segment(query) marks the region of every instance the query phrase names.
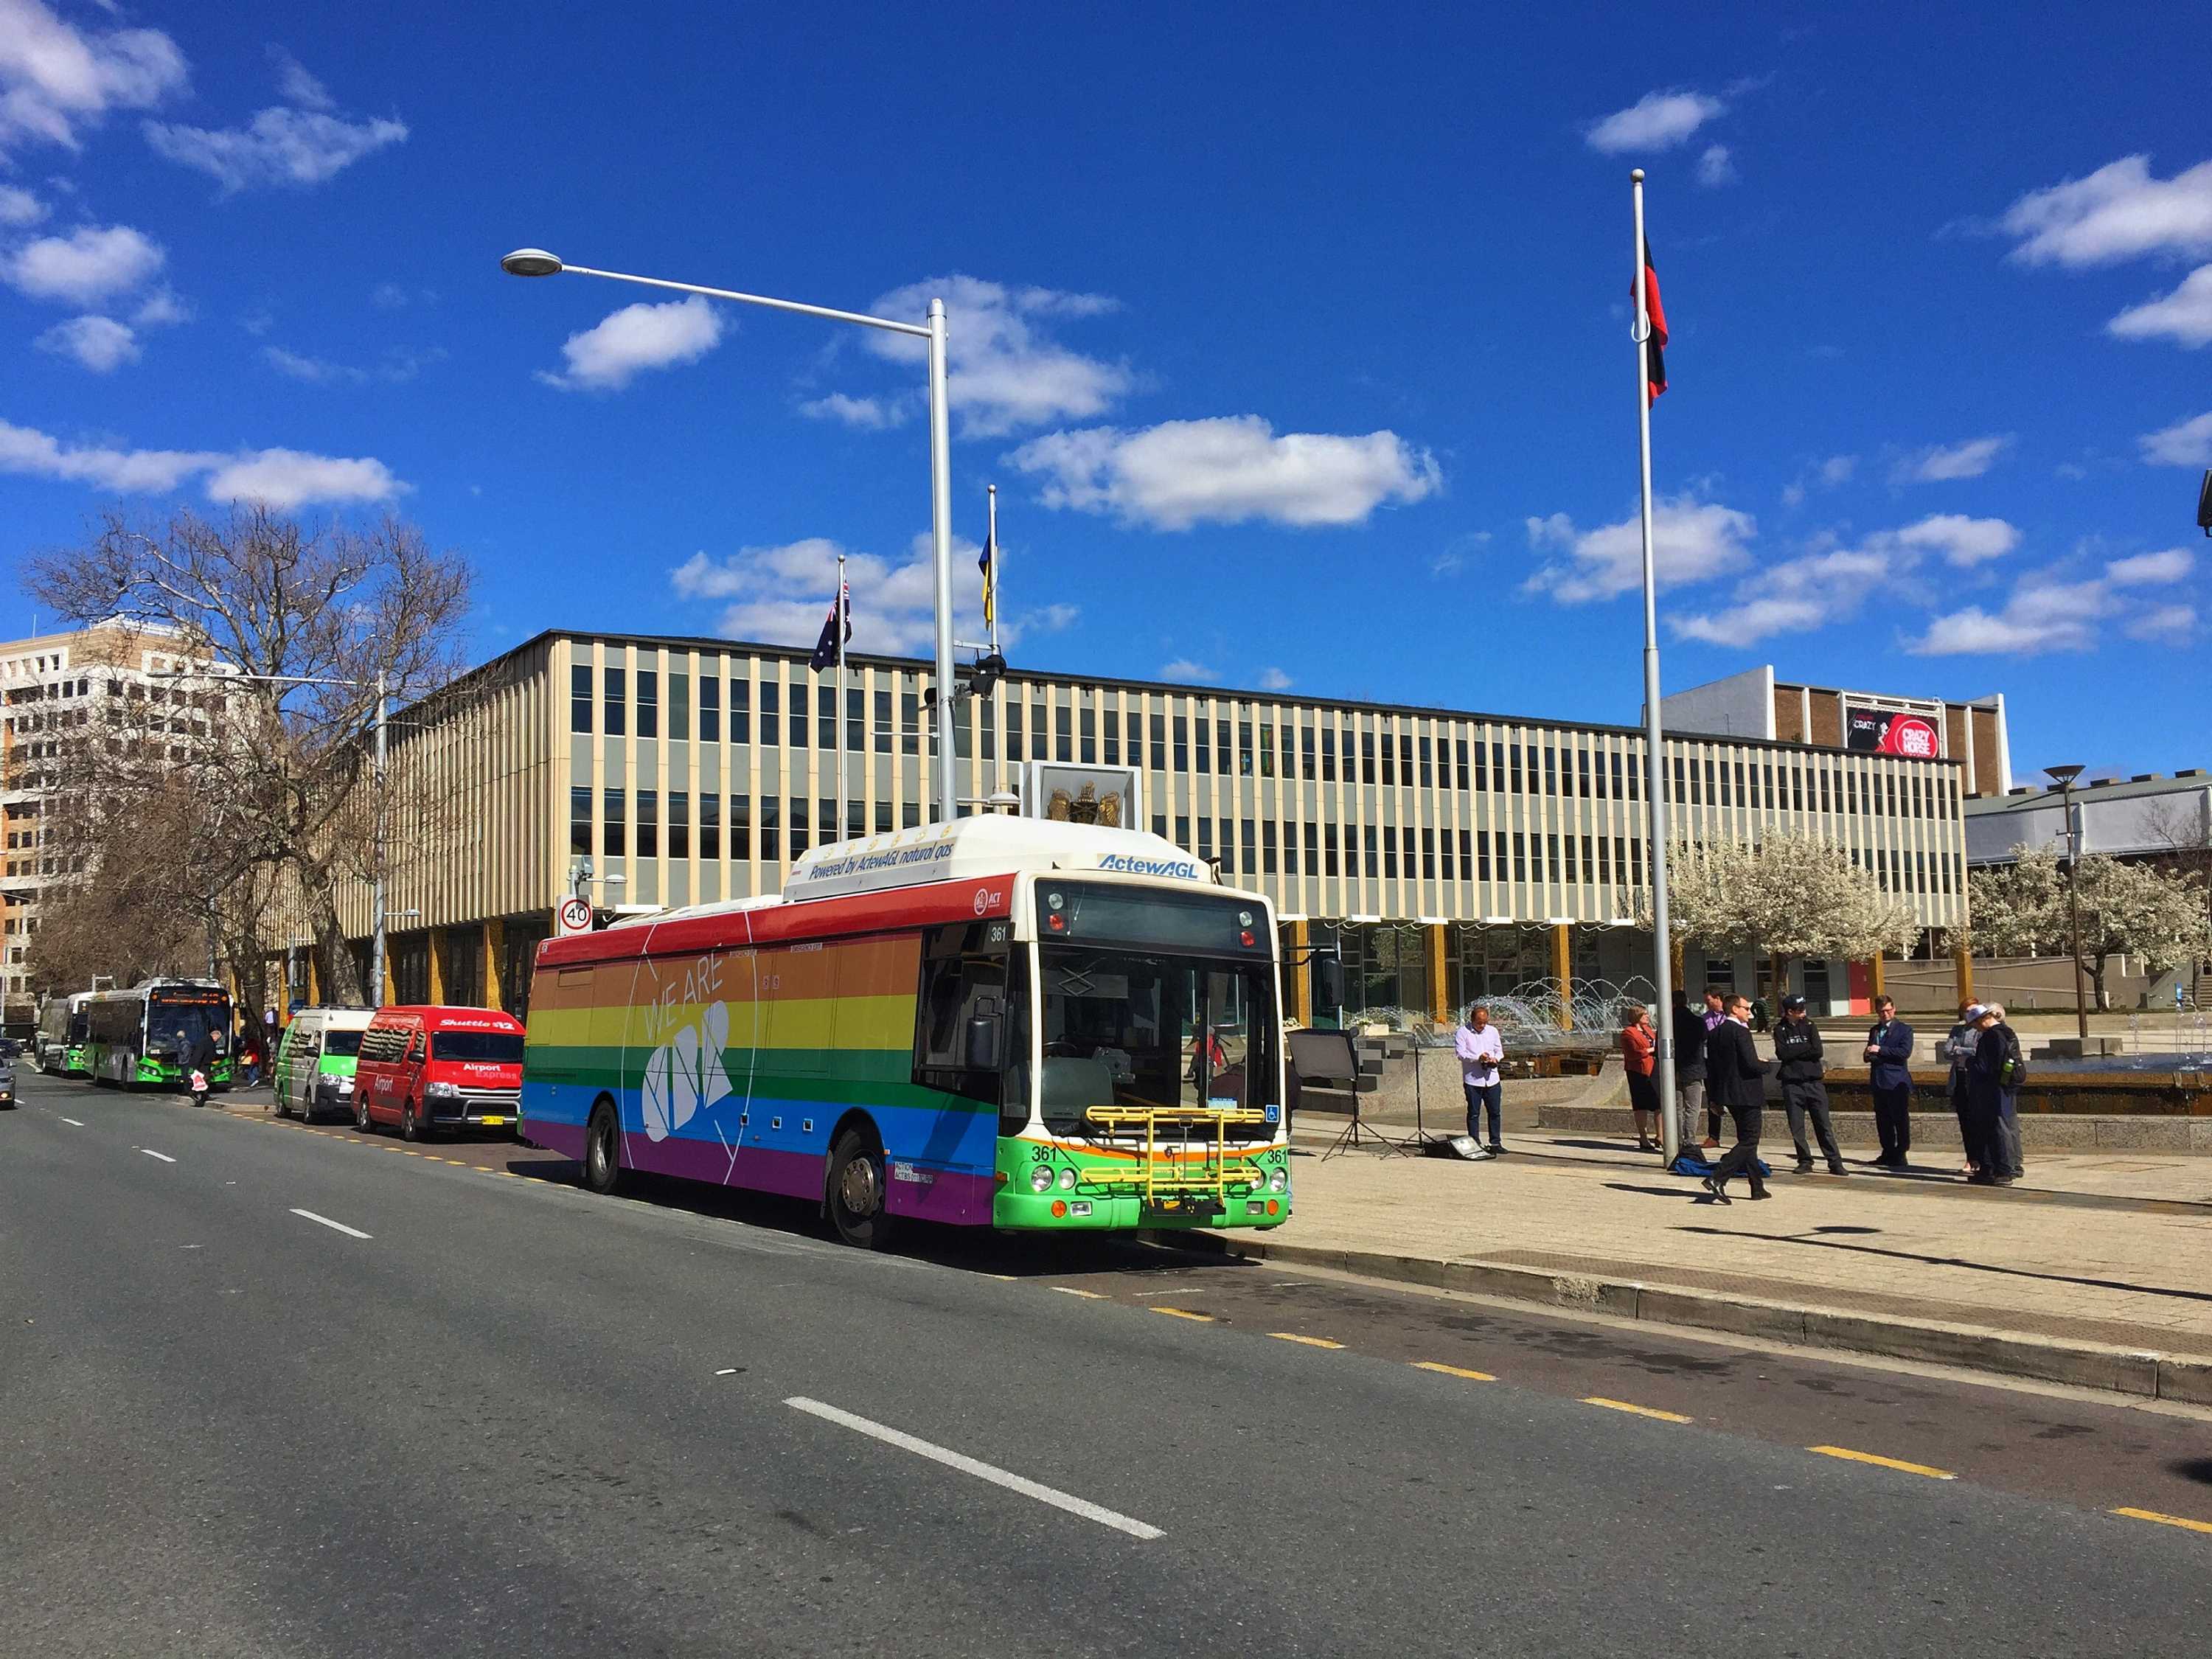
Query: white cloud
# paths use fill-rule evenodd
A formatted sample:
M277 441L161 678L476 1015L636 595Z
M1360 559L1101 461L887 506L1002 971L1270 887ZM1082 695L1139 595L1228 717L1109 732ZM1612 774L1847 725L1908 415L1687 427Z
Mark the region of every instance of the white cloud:
M297 59L282 47L271 46L269 49L272 64L276 71L279 94L287 102L309 109L327 111L336 108L336 102L321 82L304 67Z
M2194 569L2194 558L2185 550L2173 549L2111 561L2098 577L2064 580L2041 574L2024 579L2001 610L1994 614L1978 605L1934 618L1923 635L1907 647L1916 654L2038 654L2051 651L2088 652L2101 644L2115 626L2130 638L2179 644L2194 633L2195 611L2187 604L2145 600L2135 589L2166 586L2185 580Z
M1641 527L1637 515L1588 531L1578 530L1565 514L1526 520L1531 549L1557 553L1522 583L1524 592L1547 593L1561 604L1578 604L1614 598L1641 587ZM1656 580L1662 589L1735 574L1751 562L1747 544L1757 532L1753 515L1687 495L1657 500L1654 507L1654 556Z
M2148 155L2134 155L2115 161L2083 178L2023 195L1999 221L2002 230L2019 240L2011 257L2029 264L2055 264L2080 268L2152 254L2212 251L2212 161L2203 162L2165 181L2151 176Z
M1209 666L1188 659L1177 659L1163 665L1158 672L1160 679L1176 681L1208 683L1218 681L1220 677L1218 672Z
M2212 411L2182 420L2169 427L2140 436L2137 441L2146 464L2191 467L2212 465Z
M1045 479L1040 499L1048 506L1113 514L1125 523L1168 530L1186 530L1200 522L1235 523L1257 520L1299 527L1359 524L1384 503L1419 501L1441 488L1441 473L1430 453L1384 430L1358 436L1316 434L1276 434L1261 416L1245 416L1171 422L1133 431L1100 427L1059 432L1030 441L1008 457L1014 466Z
M1071 604L1055 603L1048 605L1026 619L1037 629L1045 632L1060 632L1073 625L1080 616L1080 607Z
M410 303L410 296L405 289L395 283L385 282L374 286L370 294L371 302L380 308L393 309L404 307Z
M390 500L405 489L381 462L372 458L334 458L287 449L267 449L228 458L210 476L205 490L210 501L258 501L284 510L310 502L362 502Z
M1796 479L1783 489L1782 497L1784 505L1794 507L1802 503L1813 485L1826 489L1834 489L1850 480L1856 471L1858 458L1851 454L1838 454L1825 459L1802 470Z
M1953 445L1929 447L1899 462L1893 473L1893 483L1947 482L1978 477L1987 472L2014 441L2010 434L1977 438Z
M2174 548L2120 558L2106 564L2106 580L2111 585L2122 587L2170 584L2185 580L2195 569L2195 557L2187 549Z
M1259 678L1258 687L1263 690L1278 692L1291 690L1294 684L1292 678L1279 667L1269 666L1263 670Z
M447 354L441 348L417 352L398 348L388 349L382 361L373 368L366 368L291 351L280 346L264 347L260 355L268 366L289 378L311 384L364 385L374 381L398 384L413 380L423 367L443 360Z
M2185 602L2154 606L2124 625L2124 630L2130 638L2171 644L2184 644L2194 635L2198 615L2194 606Z
M2118 337L2134 339L2167 338L2190 349L2212 343L2212 264L2192 270L2172 293L2124 311L2108 321L2107 331Z
M0 227L21 227L36 223L46 216L48 209L29 191L12 186L0 185Z
M37 337L33 343L39 349L70 357L91 372L103 374L140 357L141 351L132 328L112 319L97 315L82 315L53 325Z
M1717 99L1692 91L1649 92L1635 104L1594 123L1586 131L1587 143L1602 154L1617 154L1640 149L1662 149L1686 142L1699 127L1724 112L1726 106Z
M206 475L206 495L215 501L255 498L286 508L319 501L349 502L388 500L408 489L378 459L327 457L287 449L233 452L125 450L66 445L46 433L0 421L0 471L88 484L99 489L125 494L167 494L196 475Z
M563 374L541 371L536 378L563 389L615 390L623 387L640 372L696 362L716 346L725 328L720 313L702 297L695 295L678 302L632 304L616 311L592 328L570 336L562 348L568 367Z
M83 32L57 15L42 0L0 0L0 154L20 141L43 142L77 149L79 126L96 125L112 108L149 108L186 82L185 58L168 35L152 29L124 29L99 33Z
M259 111L243 129L203 129L176 124L145 123L145 134L149 145L164 158L208 173L221 184L226 195L263 184L305 185L323 182L351 164L409 136L409 129L398 120L380 117L356 122L323 112L274 106Z
M835 420L860 429L878 430L903 425L915 411L915 401L884 398L854 397L836 392L800 404L801 412L814 418Z
M1697 176L1699 185L1711 188L1724 186L1738 181L1739 176L1728 146L1716 143L1708 147L1699 156Z
M134 228L120 225L104 228L86 227L68 234L36 239L19 248L5 264L5 279L27 296L88 305L136 287L160 269L167 256L161 246Z
M1890 589L1895 574L1891 559L1879 550L1832 550L1765 567L1738 586L1735 604L1721 609L1669 617L1675 635L1722 646L1746 646L1776 634L1807 631L1853 617L1870 595Z
M1051 325L1096 317L1119 308L1108 296L1006 285L957 273L913 283L878 296L868 308L881 317L923 320L931 297L943 298L947 312L947 392L949 404L968 434L992 437L1058 421L1091 418L1103 414L1134 384L1127 367L1080 354L1053 338ZM914 367L917 385L927 344L915 337L869 331L866 349L878 357Z
M1967 568L2005 556L2018 547L2021 533L2008 522L1997 519L1976 519L1959 514L1933 514L1907 527L1872 538L1869 544L1878 550L1896 547L1938 552L1952 566Z
M811 645L819 635L835 587L840 545L829 538L811 538L779 546L748 548L717 560L702 550L669 573L678 599L722 604L715 627L723 636L787 645ZM934 595L931 539L926 532L915 537L903 558L896 561L868 552L848 552L846 572L852 592L853 650L925 656L934 647ZM953 562L956 632L967 638L981 638L981 579L975 545L956 538ZM1001 640L1009 646L1020 637L1028 616L1004 617ZM1073 607L1061 607L1061 615L1072 621Z
M140 303L131 319L134 326L141 329L177 325L191 321L191 312L173 290L165 287L149 294Z

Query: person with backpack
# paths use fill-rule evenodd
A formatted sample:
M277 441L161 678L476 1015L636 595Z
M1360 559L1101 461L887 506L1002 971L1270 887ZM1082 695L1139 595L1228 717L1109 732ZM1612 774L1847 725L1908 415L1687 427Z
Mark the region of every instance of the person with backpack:
M2004 1022L2003 1006L1993 1003L1984 1006L1976 1023L1977 1038L1967 1066L1966 1089L1967 1117L1974 1139L1968 1148L1969 1161L1977 1167L1968 1179L1974 1184L2008 1186L2025 1172L2020 1152L2016 1108L2017 1092L2026 1079L2027 1068L2016 1034Z
M1820 1030L1808 1017L1806 998L1793 994L1782 1000L1783 1019L1772 1033L1778 1070L1799 1174L1809 1173L1814 1165L1808 1144L1806 1128L1808 1116L1831 1175L1842 1176L1847 1173L1833 1133L1824 1077L1824 1045Z

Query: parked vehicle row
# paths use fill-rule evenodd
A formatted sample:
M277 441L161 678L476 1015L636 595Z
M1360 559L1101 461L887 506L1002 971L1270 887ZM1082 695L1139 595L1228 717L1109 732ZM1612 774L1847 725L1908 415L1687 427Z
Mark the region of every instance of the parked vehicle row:
M348 1112L359 1129L392 1126L409 1141L468 1130L514 1130L519 1122L525 1035L522 1023L499 1011L448 1006L302 1009L285 1029L272 1080L277 1112L309 1121L324 1113Z

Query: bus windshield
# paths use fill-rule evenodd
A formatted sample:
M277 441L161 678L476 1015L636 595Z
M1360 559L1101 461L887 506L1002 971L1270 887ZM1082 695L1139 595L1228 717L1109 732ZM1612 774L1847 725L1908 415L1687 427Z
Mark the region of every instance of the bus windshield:
M520 1065L523 1062L525 1038L521 1033L458 1030L438 1031L432 1039L432 1058L442 1061L464 1061Z
M1089 1107L1262 1109L1279 1104L1273 973L1267 961L1224 961L1152 950L1045 942L1040 945L1042 1057L1040 1102L1044 1121L1056 1133L1081 1132ZM1231 1127L1236 1138L1267 1138L1274 1127L1266 1123Z
M216 1054L227 1054L230 1018L228 1000L217 994L185 993L173 998L156 993L149 997L146 1012L148 1053L187 1059L205 1036L212 1036ZM184 1045L179 1050L179 1033Z

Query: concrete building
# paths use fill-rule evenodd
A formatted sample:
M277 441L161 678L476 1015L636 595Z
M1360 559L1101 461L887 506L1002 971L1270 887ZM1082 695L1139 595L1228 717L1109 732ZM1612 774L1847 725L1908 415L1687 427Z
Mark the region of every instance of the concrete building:
M1662 697L1662 720L1669 731L1725 734L1870 753L1947 758L1959 763L1968 796L2000 796L2013 788L2004 700L2000 693L1962 702L1779 682L1771 664Z
M125 731L140 742L204 738L211 713L221 713L221 690L174 686L155 678L188 665L173 637L163 630L112 622L82 629L46 634L0 644L0 827L4 827L4 864L0 864L0 921L6 958L0 964L0 994L8 1025L17 1026L34 1017L36 993L25 963L44 898L58 885L85 875L84 859L52 840L51 812L68 747L94 732L108 737Z
M1473 995L1567 979L1625 981L1650 973L1649 940L1632 926L1645 872L1643 734L1632 728L1120 679L1013 672L986 697L963 699L955 732L963 799L1018 786L1033 764L1127 769L1140 799L1139 822L1273 897L1292 943L1340 943L1355 1005L1444 1014ZM804 650L744 643L558 630L539 635L394 722L388 998L522 1000L534 951L580 859L592 860L599 902L677 906L778 890L792 860L811 843L838 836L835 749L843 720L848 836L915 825L926 817L928 665L908 659L854 657L842 712L828 675L810 672ZM1959 763L1754 738L1680 736L1666 745L1677 829L1694 837L1752 837L1771 824L1802 829L1845 848L1937 929L1960 916L1965 870ZM1839 963L1806 969L1808 994L1841 1010L1866 988ZM1686 973L1762 990L1763 961L1705 961L1691 951ZM367 890L346 898L349 932L367 933ZM304 952L289 963L295 995L313 995ZM1291 995L1310 1014L1307 975L1297 975Z
M2083 854L2106 854L2115 857L2167 860L2212 851L2212 774L2200 768L2166 776L2156 773L2076 784L2073 793ZM2063 796L2058 788L2021 787L1996 798L1970 799L1965 812L1968 864L1977 866L2010 863L2020 846L2066 849Z

